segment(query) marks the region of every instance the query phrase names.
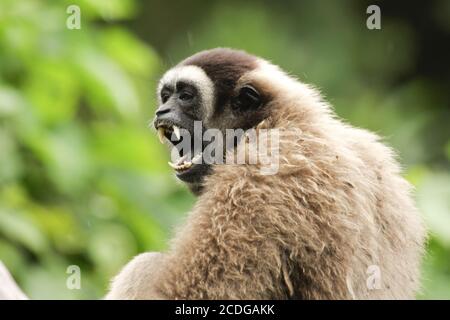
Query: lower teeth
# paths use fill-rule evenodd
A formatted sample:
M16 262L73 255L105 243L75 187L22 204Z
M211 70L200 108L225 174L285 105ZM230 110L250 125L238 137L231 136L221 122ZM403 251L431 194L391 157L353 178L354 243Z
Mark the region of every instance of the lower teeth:
M188 169L191 168L194 163L195 162L201 159L202 155L203 154L199 153L192 158L191 161L186 161L187 155L184 156L179 159L176 164L173 163L169 161L168 163L171 167L177 171L183 171Z
M168 162L171 167L178 171L186 170L192 166L192 162L183 162L180 164L173 164L172 162Z

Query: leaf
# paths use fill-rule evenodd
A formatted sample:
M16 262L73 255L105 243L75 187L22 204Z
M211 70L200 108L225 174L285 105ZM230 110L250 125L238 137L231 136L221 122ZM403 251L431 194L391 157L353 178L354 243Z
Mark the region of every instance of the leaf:
M79 90L78 80L69 64L63 61L51 60L46 61L39 61L34 64L31 70L24 90L30 102L36 110L36 113L43 124L48 124L61 123L72 119L75 113L78 102Z
M448 173L440 172L436 172L426 177L417 189L417 195L419 207L423 213L430 231L436 236L436 238L448 248L450 248L450 176Z
M34 224L31 220L27 218L18 211L14 211L1 207L0 208L0 233L4 235L8 238L24 246L36 254L40 254L48 248L48 242L42 233Z
M37 136L29 137L28 143L32 149L45 165L49 175L55 184L62 191L69 194L71 193L76 194L88 183L88 179L91 172L91 162L89 159L89 154L86 148L85 138L81 130L75 125L68 125L52 132L42 132Z
M141 129L134 126L115 126L111 124L96 123L94 126L94 134L91 140L91 151L96 157L96 159L102 167L111 167L154 172L157 173L168 171L167 162L165 160L166 155L165 150L157 140L156 136L151 134L149 130L143 125Z
M10 117L18 113L20 108L23 108L25 104L23 97L19 91L13 88L6 86L0 84L0 119L3 118Z
M151 47L147 46L136 38L131 33L119 28L112 28L105 31L101 36L101 40L104 51L106 53L116 61L126 70L138 76L147 77L150 75L155 74L159 66L159 60L156 54Z
M78 73L82 80L83 88L92 106L98 110L106 110L114 108L125 118L136 118L139 111L139 99L133 83L129 76L116 64L111 59L91 48L80 48L75 57L74 63L78 68Z
M66 2L69 4L76 4L80 6L82 12L87 12L90 16L91 19L95 17L101 17L106 20L115 20L127 18L131 17L135 12L135 2L132 0L79 0L73 1L71 0Z
M6 129L5 130L0 127L0 184L15 180L21 174L22 170L22 165L20 156L17 150L16 142Z
M65 254L74 254L81 253L85 250L86 242L86 235L83 231L75 218L75 214L66 210L65 208L48 206L44 207L36 205L33 205L28 207L27 213L34 222L40 228L47 238L60 253Z
M106 277L110 277L120 269L131 257L137 253L137 247L133 235L125 228L121 225L113 224L103 224L101 225L97 225L91 234L89 241L88 251L92 260L96 266Z

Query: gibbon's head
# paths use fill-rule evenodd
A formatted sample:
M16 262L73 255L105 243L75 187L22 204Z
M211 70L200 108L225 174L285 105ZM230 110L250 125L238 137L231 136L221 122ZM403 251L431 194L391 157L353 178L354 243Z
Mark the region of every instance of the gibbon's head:
M202 133L209 129L216 129L225 134L226 129L240 129L247 130L256 126L270 114L271 102L282 91L287 92L293 85L293 80L275 66L264 60L242 51L223 48L218 48L200 52L186 59L165 73L159 83L157 91L158 103L154 125L162 142L166 140L177 148L178 158L174 163L169 163L175 170L177 177L188 184L194 193L198 193L201 189L203 178L210 173L212 165L198 160L206 144L198 130L193 129L201 124ZM190 139L191 149L180 148L184 139Z

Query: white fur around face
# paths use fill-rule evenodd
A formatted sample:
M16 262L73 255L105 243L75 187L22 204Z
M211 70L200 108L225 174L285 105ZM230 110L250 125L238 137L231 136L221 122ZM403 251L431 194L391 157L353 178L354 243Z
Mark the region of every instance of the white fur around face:
M214 85L212 81L200 67L191 65L186 66L179 66L172 69L165 73L160 82L158 86L158 90L157 95L160 103L161 103L160 92L164 85L174 87L178 81L184 81L195 85L199 93L201 98L202 104L205 109L206 119L212 114L214 105L214 98L215 94Z

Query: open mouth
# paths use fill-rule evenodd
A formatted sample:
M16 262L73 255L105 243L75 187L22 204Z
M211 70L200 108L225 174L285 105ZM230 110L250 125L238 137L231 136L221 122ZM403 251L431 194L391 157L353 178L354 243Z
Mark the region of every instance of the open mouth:
M171 122L165 121L158 121L155 125L160 142L164 143L168 140L178 152L178 158L174 162L170 161L168 162L169 166L173 168L177 173L177 175L185 174L192 169L198 164L202 157L202 151L199 152L192 157L190 156L194 153L192 149L193 144L192 137L187 149L182 146L183 139L188 138L183 134L182 130L187 130Z

